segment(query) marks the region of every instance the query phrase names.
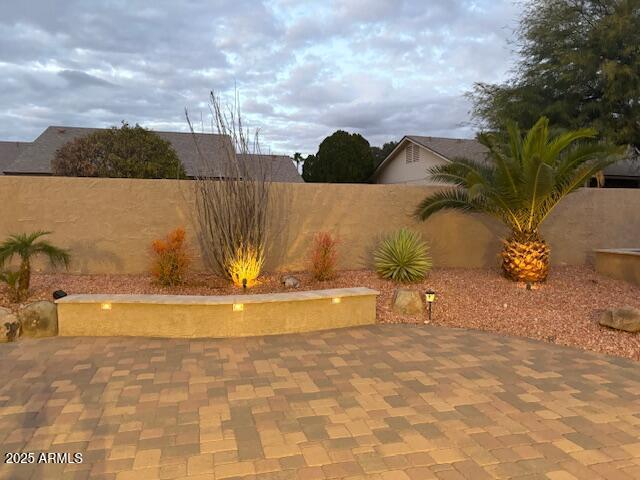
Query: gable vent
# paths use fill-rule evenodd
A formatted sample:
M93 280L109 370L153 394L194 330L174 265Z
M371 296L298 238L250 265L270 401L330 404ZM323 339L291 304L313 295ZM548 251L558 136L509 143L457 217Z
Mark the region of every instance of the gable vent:
M420 159L420 148L416 145L412 144L408 144L405 150L406 163L414 163L419 161Z

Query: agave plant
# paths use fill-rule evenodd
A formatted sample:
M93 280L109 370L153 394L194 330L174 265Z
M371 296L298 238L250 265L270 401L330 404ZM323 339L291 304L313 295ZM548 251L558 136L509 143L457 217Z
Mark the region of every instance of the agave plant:
M432 265L431 259L428 253L428 246L417 233L403 228L391 235L382 242L374 254L374 262L376 270L381 277L400 282L414 282L422 280L430 269Z
M433 167L428 171L434 180L450 184L455 187L439 191L422 200L415 213L423 221L440 210L451 209L489 214L497 218L509 227L511 234L504 242L504 248L501 254L503 272L507 277L517 281L536 282L545 280L548 274L550 249L540 234L539 227L562 199L582 186L594 175L619 159L625 149L592 140L597 136L594 129L582 129L551 136L549 132L549 120L543 116L523 137L516 123L510 123L507 128L508 140L504 143L494 134L481 134L478 139L488 150L488 161L484 163L461 159Z
M14 277L12 280L16 285L16 293L19 301L27 297L30 285L31 269L31 258L37 255L43 255L47 257L53 267L61 265L68 267L70 256L67 251L54 246L48 242L43 240L37 241L42 237L51 233L44 231L39 231L29 234L18 234L9 236L4 242L0 244L0 268L14 256L19 256L20 262L17 281Z

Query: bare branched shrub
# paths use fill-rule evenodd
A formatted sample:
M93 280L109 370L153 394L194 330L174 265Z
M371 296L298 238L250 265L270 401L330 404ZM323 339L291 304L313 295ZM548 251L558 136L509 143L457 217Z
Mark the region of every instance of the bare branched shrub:
M210 109L212 117L212 128L222 137L217 137L214 156L204 154L187 112L186 116L197 148L199 163L196 167L196 212L201 243L208 263L219 274L231 279L232 265L237 265L239 255L243 252L251 251L255 253L253 260L260 266L264 263L271 200L272 166L268 157L261 154L258 130L252 136L243 124L237 91L233 103L223 106L219 96L212 92L210 96ZM255 279L246 279L245 284L251 285Z

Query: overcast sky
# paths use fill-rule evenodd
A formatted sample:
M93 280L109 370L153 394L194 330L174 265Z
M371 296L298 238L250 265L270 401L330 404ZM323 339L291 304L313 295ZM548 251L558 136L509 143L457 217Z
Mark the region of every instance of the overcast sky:
M157 130L187 130L183 109L187 107L195 119L206 118L208 91L232 92L235 82L241 97L243 112L250 127L260 127L262 142L275 153L314 153L322 139L338 128L361 133L374 145L409 134L458 137L473 137L473 128L467 125L469 105L463 95L475 81L495 82L504 79L515 60L509 41L521 7L511 0L317 0L159 0L147 1L119 0L0 0L0 140L32 140L48 125L99 127L118 124L123 120Z

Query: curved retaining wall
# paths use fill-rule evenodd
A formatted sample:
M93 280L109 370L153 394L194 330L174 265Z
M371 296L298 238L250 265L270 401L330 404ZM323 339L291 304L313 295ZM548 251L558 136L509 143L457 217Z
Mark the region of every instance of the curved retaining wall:
M303 332L372 324L376 322L376 297L380 292L366 288L339 289L268 294L217 296L143 295L70 295L56 301L58 309L58 330L60 336L135 336L158 337L241 337Z

